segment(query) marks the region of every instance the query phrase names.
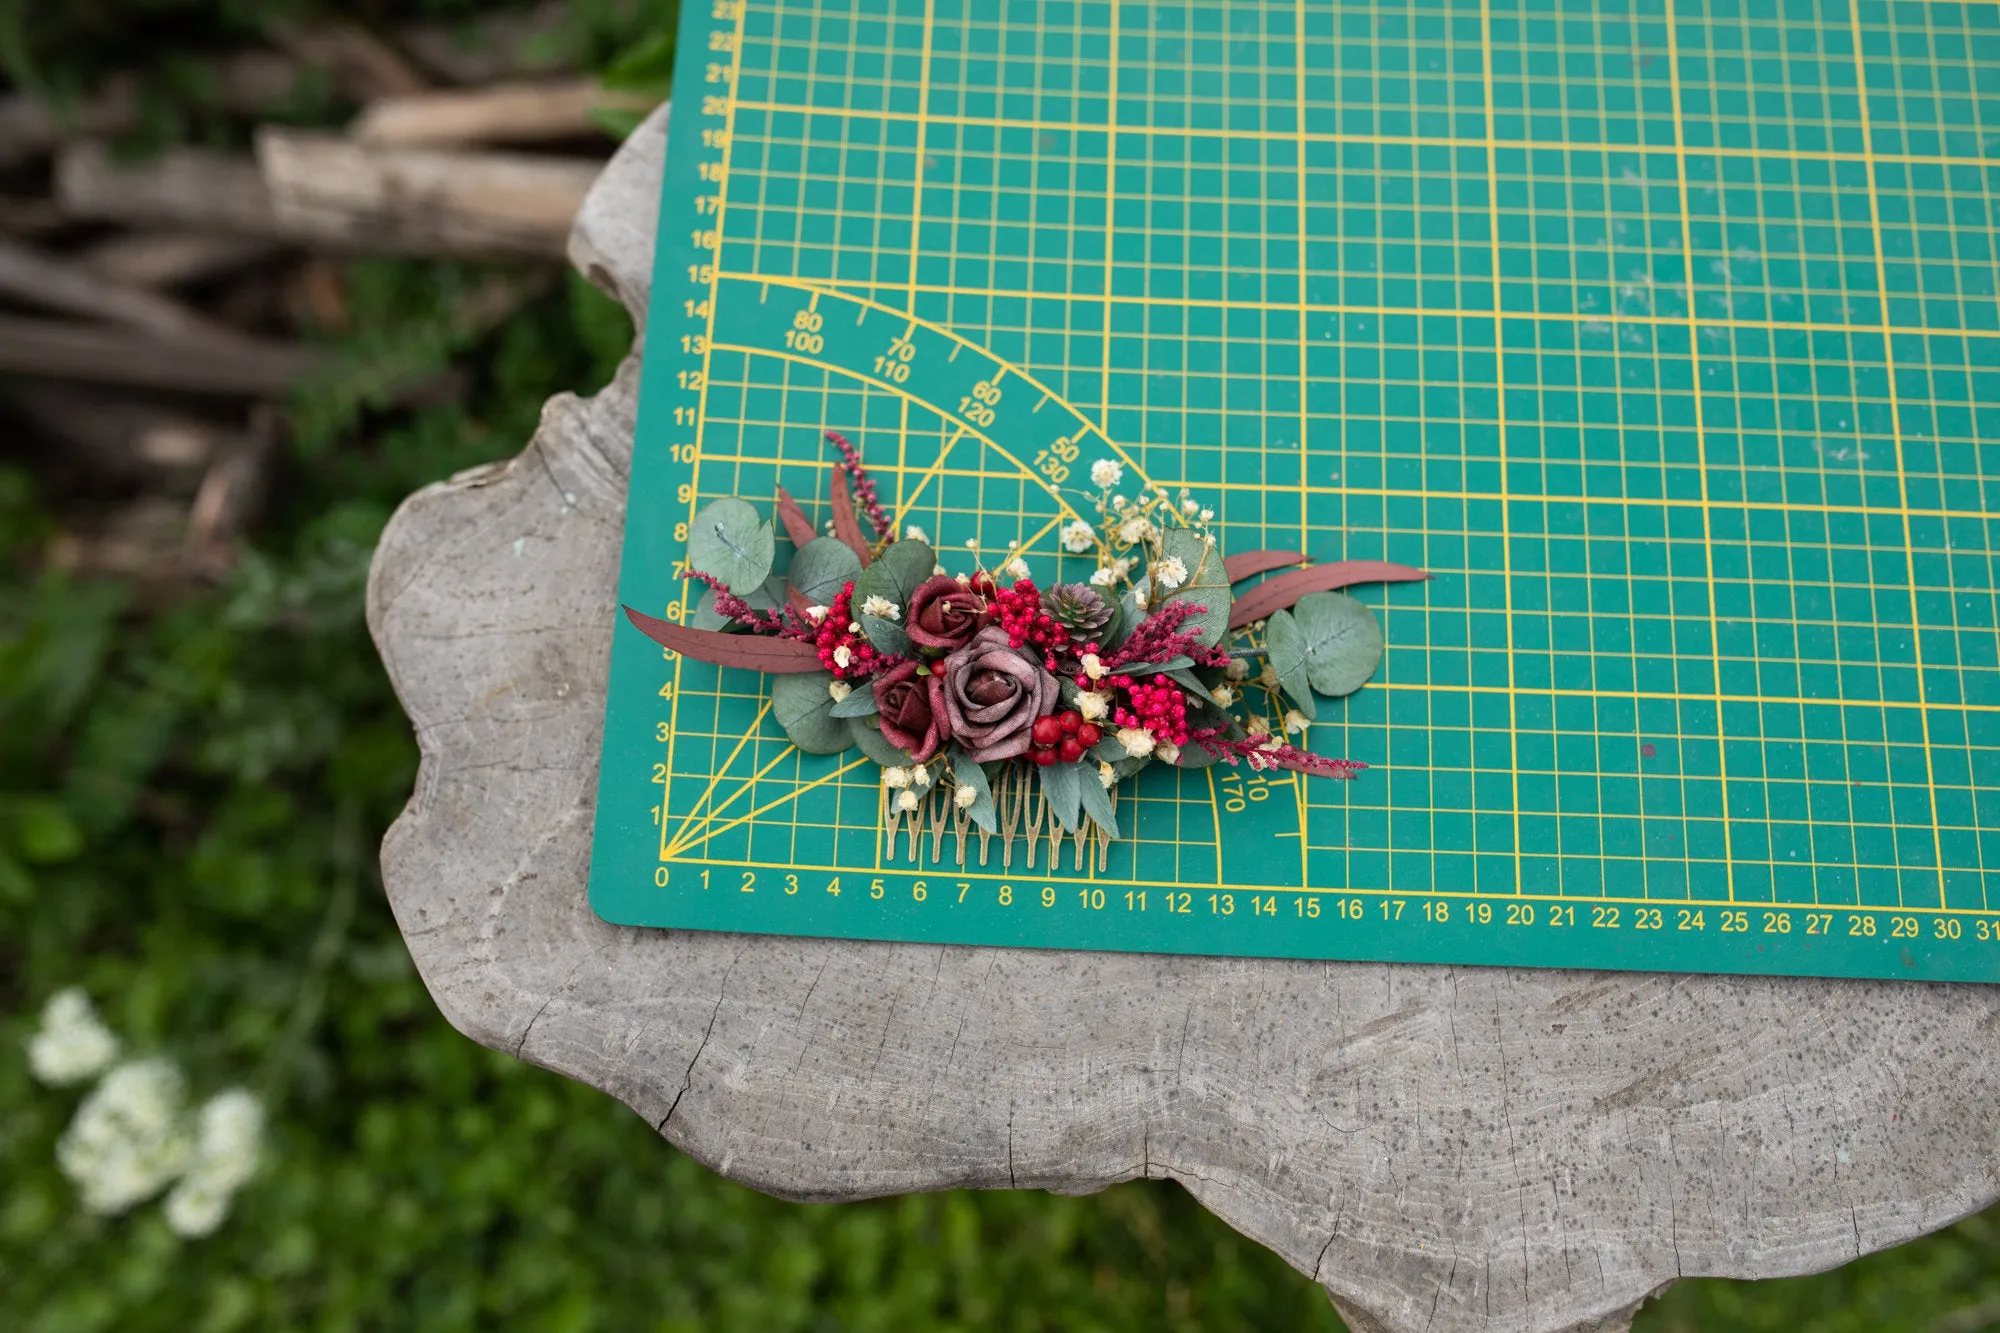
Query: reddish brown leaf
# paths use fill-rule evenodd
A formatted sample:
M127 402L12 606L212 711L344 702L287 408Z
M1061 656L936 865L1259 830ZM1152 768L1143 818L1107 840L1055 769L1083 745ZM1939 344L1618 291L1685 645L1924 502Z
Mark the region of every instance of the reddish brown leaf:
M860 529L845 475L839 468L832 470L830 481L834 534L854 551L864 568L871 563L870 547Z
M795 546L801 549L819 535L813 525L797 502L781 485L777 490L777 510L787 534Z
M1233 629L1267 617L1276 611L1292 607L1301 597L1314 592L1329 591L1366 583L1388 583L1428 580L1429 573L1406 566L1382 561L1358 560L1338 562L1296 571L1274 577L1242 594L1232 604L1229 627Z
M719 665L742 667L773 674L800 674L824 669L813 646L795 640L694 629L650 616L626 606L624 610L629 620L650 639L684 656Z
M788 604L802 616L806 614L812 603L793 585L787 580L786 587L786 593Z
M1292 565L1302 564L1308 558L1304 553L1278 550L1259 550L1228 556L1223 563L1228 581L1233 584L1262 573Z

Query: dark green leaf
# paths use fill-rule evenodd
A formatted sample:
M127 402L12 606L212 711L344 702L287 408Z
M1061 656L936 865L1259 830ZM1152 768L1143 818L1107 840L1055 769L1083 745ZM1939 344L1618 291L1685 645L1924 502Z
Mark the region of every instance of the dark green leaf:
M1085 768L1081 763L1058 763L1037 767L1042 792L1047 801L1052 816L1064 831L1074 831L1077 826L1080 800L1080 782ZM1090 773L1089 780L1096 783L1094 768Z
M720 630L736 623L728 620L716 609L717 593L712 589L707 589L686 623L694 629ZM782 577L772 574L760 588L742 597L752 609L767 611L777 609L785 600L785 583Z
M906 539L892 543L856 579L852 606L858 612L868 597L878 595L895 604L900 612L907 608L911 594L918 585L933 575L937 565L936 554L930 546L920 541Z
M760 587L770 574L775 554L775 531L770 521L761 519L753 506L738 498L723 498L710 503L697 513L689 528L688 556L691 567L717 578L736 593L745 594Z
M1353 692L1370 678L1379 665L1383 652L1382 633L1370 608L1342 593L1322 592L1301 598L1290 613L1304 639L1307 675L1311 689L1335 698Z
M1170 659L1160 662L1141 663L1128 665L1117 668L1119 674L1136 676L1163 673L1170 673L1193 666L1193 661L1189 656L1178 655Z
M990 781L982 765L969 759L962 750L954 747L952 753L952 774L957 783L974 791L977 797L967 811L972 821L986 833L998 833L997 812L991 792Z
M1195 697L1218 709L1222 706L1216 701L1208 686L1197 677L1192 670L1182 667L1178 668L1170 667L1164 673Z
M1188 571L1188 583L1170 593L1154 588L1149 605L1156 610L1170 598L1205 608L1200 614L1191 616L1183 623L1183 629L1196 635L1204 644L1212 646L1219 643L1228 630L1231 602L1230 584L1220 546L1210 546L1203 536L1189 529L1169 529L1162 538L1162 549L1165 557L1180 559Z
M1316 708L1308 678L1308 648L1305 636L1290 612L1281 610L1272 613L1266 623L1265 636L1268 659L1283 688L1299 710L1309 720L1316 719Z
M868 717L878 713L878 706L872 686L867 681L855 685L847 696L833 704L831 712L833 717L842 718Z
M793 744L804 752L818 754L834 754L849 748L853 742L843 722L832 716L833 702L827 688L834 678L828 673L775 676L771 682L773 712Z
M1112 808L1109 792L1103 785L1094 767L1079 764L1051 766L1078 769L1082 772L1077 785L1082 808L1104 833L1108 837L1114 839L1119 836L1119 830Z
M845 543L834 537L819 537L810 542L796 553L786 574L791 583L811 605L830 606L845 583L856 580L862 572L859 559Z
M880 652L903 656L909 655L912 645L901 625L886 618L863 613L857 617L869 642Z
M853 739L870 759L884 766L911 766L916 762L908 753L892 745L882 733L875 717L850 717L844 720Z

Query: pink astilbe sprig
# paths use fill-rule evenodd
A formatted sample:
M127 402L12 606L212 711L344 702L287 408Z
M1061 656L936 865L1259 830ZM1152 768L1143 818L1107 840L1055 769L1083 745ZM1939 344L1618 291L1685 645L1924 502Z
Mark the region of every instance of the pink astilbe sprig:
M815 643L815 629L789 607L776 611L766 611L753 608L741 597L729 590L721 580L706 572L690 569L685 577L702 584L714 593L716 610L728 619L743 625L753 633L764 636L790 639L807 643Z
M824 437L836 446L841 455L840 467L847 475L854 491L856 502L874 529L878 539L893 539L894 523L879 501L877 485L865 468L855 447L841 433L828 429Z
M1163 662L1184 654L1199 666L1226 666L1231 658L1225 650L1202 643L1194 633L1181 630L1180 626L1191 616L1204 613L1208 608L1177 599L1147 616L1124 642L1103 660L1103 666L1112 670L1131 664Z
M1369 766L1363 762L1322 756L1298 748L1269 735L1231 738L1225 734L1226 728L1214 727L1191 731L1186 743L1199 746L1210 755L1233 766L1242 760L1255 769L1276 767L1341 780L1352 780Z

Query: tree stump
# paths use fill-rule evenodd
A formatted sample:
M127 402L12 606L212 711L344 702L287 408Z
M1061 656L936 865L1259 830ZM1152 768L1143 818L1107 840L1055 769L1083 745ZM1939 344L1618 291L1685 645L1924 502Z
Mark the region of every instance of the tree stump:
M1964 986L1081 953L782 938L610 927L589 910L586 877L639 365L636 351L595 398L555 397L525 453L426 489L406 501L384 535L369 582L369 623L423 750L416 792L382 848L386 890L421 974L448 1019L473 1039L606 1090L649 1119L670 1142L729 1177L787 1199L837 1200L962 1186L1088 1192L1138 1177L1177 1179L1211 1210L1322 1284L1357 1331L1623 1329L1640 1300L1682 1275L1763 1277L1816 1271L1922 1234L1994 1201L2000 1089L1989 1053L2000 1026L2000 989ZM632 137L588 195L569 244L574 263L644 321L666 119L663 109Z

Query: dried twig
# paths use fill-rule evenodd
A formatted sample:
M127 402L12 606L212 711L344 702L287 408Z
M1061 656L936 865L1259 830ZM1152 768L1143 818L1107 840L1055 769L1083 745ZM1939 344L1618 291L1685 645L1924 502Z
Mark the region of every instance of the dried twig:
M651 99L607 91L594 80L566 80L558 82L516 83L381 99L369 105L348 131L357 142L384 147L398 147L547 142L601 132L591 113L603 109L649 110Z
M55 192L58 205L72 218L156 227L177 227L208 233L270 238L280 234L268 191L255 161L246 156L196 148L171 148L142 163L125 164L115 161L107 148L96 142L66 146L56 157Z
M283 391L309 373L320 361L311 349L239 338L160 337L93 324L0 315L0 372L202 393L264 395Z
M123 286L50 253L10 241L0 240L0 294L47 310L107 321L167 338L182 336L227 336L224 329L180 303L158 294Z
M260 263L284 251L284 243L272 238L173 231L146 231L113 236L80 251L75 260L83 267L114 282L147 289L163 289L204 282Z

